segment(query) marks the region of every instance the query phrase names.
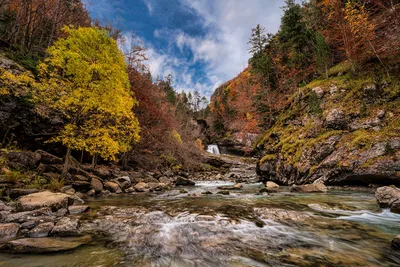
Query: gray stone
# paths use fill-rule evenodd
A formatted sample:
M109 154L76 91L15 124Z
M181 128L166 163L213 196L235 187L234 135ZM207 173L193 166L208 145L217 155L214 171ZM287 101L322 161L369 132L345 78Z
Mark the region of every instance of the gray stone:
M104 185L104 187L108 190L113 193L122 193L122 191L120 187L119 187L117 183L113 182L106 182Z
M194 186L195 184L196 183L188 179L178 176L176 180L176 181L175 185L178 186Z
M75 218L63 217L58 221L54 227L51 232L51 235L58 236L74 236L78 235L78 225L79 219Z
M392 240L391 244L392 248L397 249L395 250L400 250L400 235L398 235Z
M69 206L68 209L69 213L72 214L78 214L88 211L90 207L86 205L72 205L74 206Z
M1 247L1 250L13 253L50 253L55 252L72 250L82 245L90 243L92 239L90 236L84 236L82 237L60 238L27 238L15 240L9 242Z
M54 223L50 222L46 222L48 223L43 223L38 225L31 230L26 234L27 237L36 238L47 237L54 226Z
M16 163L22 167L29 169L32 169L37 167L38 166L41 159L41 155L37 153L29 151L23 151L19 152L9 152L7 155L8 161Z
M51 212L50 208L47 207L36 210L7 214L3 216L2 216L1 220L2 222L11 223L9 222L23 223L32 219L46 221L53 221L55 218L54 214Z
M96 193L101 193L99 192L103 191L103 184L100 180L96 178L92 178L91 181L91 187L95 192Z
M147 183L141 182L137 184L132 188L134 188L136 192L146 192L150 191L150 187Z
M400 201L400 189L390 186L385 186L383 187L379 187L375 192L375 196L380 207L385 208L390 208L395 202Z
M26 222L25 222L21 224L21 229L26 229L30 230L37 226L39 224L38 220L31 220Z
M131 187L131 181L129 177L127 176L121 176L123 177L119 177L113 180L114 182L118 184L121 189L124 190L130 187Z
M49 191L46 191L23 196L17 201L17 209L20 211L28 211L38 209L44 207L48 207L55 211L61 208L66 208L73 203L73 199L68 195L61 193L53 193Z
M328 111L326 115L326 123L328 128L336 129L340 130L341 129L346 129L347 127L347 119L345 114L342 110L338 109L335 109Z
M20 228L20 225L15 223L10 223L6 224L0 224L0 242L3 242L16 238Z

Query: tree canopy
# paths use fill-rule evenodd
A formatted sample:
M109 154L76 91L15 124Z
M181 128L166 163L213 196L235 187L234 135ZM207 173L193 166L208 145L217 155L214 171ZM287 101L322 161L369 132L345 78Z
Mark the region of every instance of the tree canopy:
M97 154L106 159L114 159L117 153L127 151L130 147L131 143L139 140L139 124L132 110L137 101L131 93L125 60L123 54L118 48L116 41L109 37L107 32L94 27L76 29L64 27L66 38L61 38L47 50L49 56L38 66L39 74L43 83L35 92L35 100L61 112L68 122L60 133L53 141L58 141L67 147L69 151L72 149L89 151L93 155Z

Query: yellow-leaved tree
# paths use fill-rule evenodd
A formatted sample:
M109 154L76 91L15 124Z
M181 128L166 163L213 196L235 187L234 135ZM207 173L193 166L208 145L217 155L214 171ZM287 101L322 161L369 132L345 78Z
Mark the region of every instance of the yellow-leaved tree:
M60 39L47 50L48 56L38 67L41 84L34 92L35 101L63 113L68 122L60 133L50 141L61 142L67 149L64 172L68 171L69 167L71 150L83 150L89 152L95 159L98 155L108 160L114 160L117 154L128 150L133 143L138 141L140 129L139 123L132 110L133 106L138 102L130 92L130 88L125 60L115 41L110 37L106 31L94 27L77 29L65 27L64 31L67 37Z

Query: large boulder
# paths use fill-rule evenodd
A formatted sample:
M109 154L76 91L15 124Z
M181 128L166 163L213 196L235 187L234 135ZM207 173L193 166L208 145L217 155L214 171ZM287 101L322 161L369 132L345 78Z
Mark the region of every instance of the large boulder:
M68 209L69 213L72 214L78 214L88 211L90 207L86 205L72 205L74 206L69 206Z
M390 186L386 186L377 188L375 195L375 196L380 207L385 208L391 208L395 202L400 201L400 189Z
M100 180L96 178L92 178L90 184L91 182L91 188L96 192L94 193L99 193L103 191L103 184Z
M28 232L26 236L28 237L35 238L47 237L53 228L54 227L54 223L50 222L46 222L48 223L43 223L38 225Z
M335 109L328 111L326 115L326 124L328 128L336 129L338 130L342 129L346 129L348 127L347 123L348 123L345 113L340 109Z
M9 152L7 155L7 159L11 162L9 163L13 163L14 167L20 167L28 169L32 169L37 167L39 164L41 159L41 155L37 153L30 151L22 151L20 152Z
M68 206L73 204L73 199L69 195L61 193L53 193L49 191L46 191L23 196L17 201L17 209L20 211L29 211L42 208L43 207L49 207L52 211L56 211L62 208L67 208Z
M131 179L127 176L123 176L112 180L113 182L117 183L122 190L129 189L127 188L131 187Z
M277 192L279 188L279 185L271 181L267 181L267 183L265 185L266 191L269 192Z
M78 223L79 219L75 218L63 217L58 221L54 227L51 232L51 235L64 237L65 236L74 236L78 235Z
M323 193L328 191L326 186L324 184L320 183L317 183L313 184L309 184L296 186L292 186L291 191L293 192L312 193Z
M392 240L391 244L392 248L397 249L395 250L400 250L400 235L398 235Z
M105 189L109 190L111 192L115 193L119 194L117 193L122 193L122 191L118 184L114 182L106 182L104 185Z
M13 222L18 223L23 223L31 220L35 220L45 222L56 220L54 215L49 207L45 207L40 209L36 210L20 212L8 214L6 213L0 213L0 221L2 222L9 223Z
M147 183L141 182L137 184L132 188L134 188L136 192L147 192L151 189L149 185Z
M15 223L9 223L7 224L0 224L0 242L8 241L12 239L16 238L20 228L20 225Z
M13 253L49 253L63 251L71 250L76 248L82 245L90 243L92 239L90 236L85 236L81 237L57 238L46 237L48 238L27 238L15 240L11 241L0 247L1 250Z
M180 177L177 177L175 184L177 186L194 186L195 184L196 183L190 180L179 176Z

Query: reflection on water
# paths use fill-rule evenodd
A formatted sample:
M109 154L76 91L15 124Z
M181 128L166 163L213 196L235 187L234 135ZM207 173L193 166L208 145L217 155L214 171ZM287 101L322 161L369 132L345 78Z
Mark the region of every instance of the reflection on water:
M400 262L400 254L390 248L391 239L400 232L400 215L391 213L387 210L380 211L372 192L332 191L325 194L308 194L290 193L287 188L283 188L282 192L270 195L257 194L262 186L258 184L244 185L243 190L231 191L230 195L218 195L218 186L227 185L209 182L185 189L188 194L180 194L179 190L157 193L116 196L90 199L90 205L100 214L82 224L83 229L94 229L107 235L110 240L108 245L125 253L123 259L110 251L111 259L100 264L84 262L81 256L108 250L101 247L86 247L71 253L67 261L65 255L37 256L26 256L16 259L4 254L0 258L0 266L65 266L51 263L68 261L69 266L112 266L118 262L123 266L397 266ZM213 195L201 195L205 191L210 191Z

